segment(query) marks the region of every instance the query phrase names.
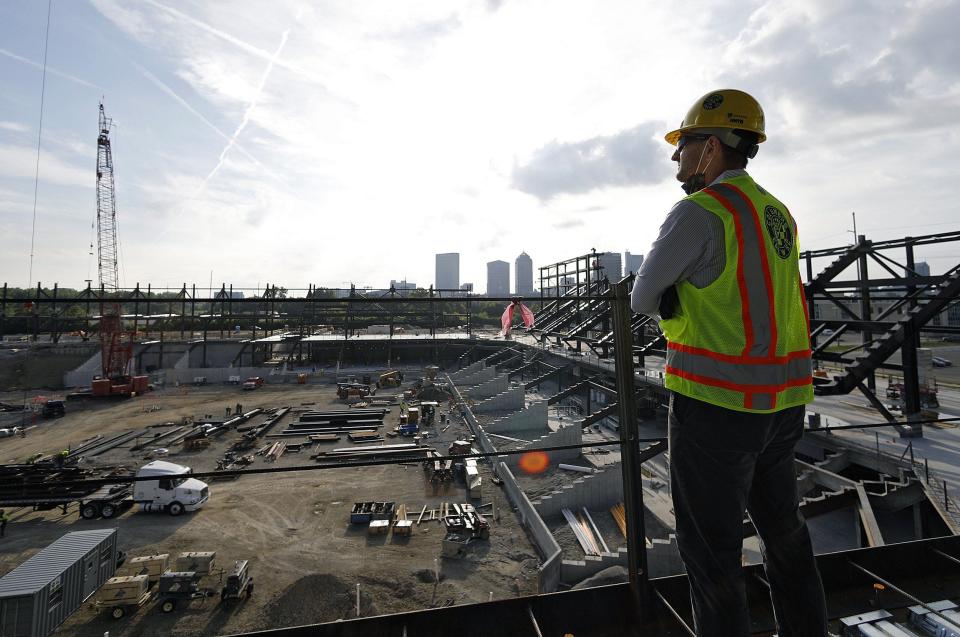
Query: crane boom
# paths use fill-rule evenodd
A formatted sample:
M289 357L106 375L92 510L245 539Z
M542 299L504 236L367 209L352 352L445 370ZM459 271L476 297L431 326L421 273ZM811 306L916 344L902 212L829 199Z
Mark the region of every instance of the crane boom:
M123 330L120 302L111 299L119 290L118 255L118 242L113 161L109 135L112 119L105 115L103 104L99 105L99 131L97 145L97 218L99 282L101 287L101 311L99 335L101 344L102 378L110 381L112 385L122 385L128 381L128 366L132 357L132 341Z

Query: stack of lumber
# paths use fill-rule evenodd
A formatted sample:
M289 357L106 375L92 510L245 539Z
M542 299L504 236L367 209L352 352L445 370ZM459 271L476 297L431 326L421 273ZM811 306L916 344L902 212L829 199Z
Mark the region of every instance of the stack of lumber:
M625 508L624 503L619 503L610 508L610 513L616 522L619 529L624 538L627 538L626 531Z
M610 553L609 549L586 508L582 508L582 516L574 513L569 509L562 509L563 514L586 555L598 556L602 553Z
M268 448L264 454L266 460L271 461L276 461L283 455L286 450L286 443L279 441L274 443Z

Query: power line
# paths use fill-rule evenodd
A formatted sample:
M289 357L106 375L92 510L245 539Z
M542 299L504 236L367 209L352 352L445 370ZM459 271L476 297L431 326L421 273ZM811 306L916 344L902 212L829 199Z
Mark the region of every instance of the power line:
M47 58L50 22L52 7L52 0L48 0L48 8L45 35L43 63L41 93L39 122L38 131L37 154L35 173L35 184L32 219L31 243L30 250L28 276L27 287L31 287L33 280L32 273L34 256L38 193L40 156L41 150L42 128L45 93L45 80L47 68Z

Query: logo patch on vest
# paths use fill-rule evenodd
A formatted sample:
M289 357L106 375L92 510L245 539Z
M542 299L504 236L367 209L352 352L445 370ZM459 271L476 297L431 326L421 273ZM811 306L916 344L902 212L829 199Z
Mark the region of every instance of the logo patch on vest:
M768 233L771 239L778 257L782 259L787 259L790 255L794 244L792 232L790 225L785 215L777 208L771 205L767 205L764 210L765 224Z

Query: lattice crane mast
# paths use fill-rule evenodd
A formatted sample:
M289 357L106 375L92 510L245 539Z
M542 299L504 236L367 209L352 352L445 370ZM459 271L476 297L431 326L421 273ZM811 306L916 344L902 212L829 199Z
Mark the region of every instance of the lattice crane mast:
M118 300L111 300L119 291L118 254L118 242L113 161L109 134L112 120L104 114L104 105L99 103L99 132L97 142L97 211L98 271L101 290L101 311L99 335L102 349L102 379L110 380L111 391L104 393L129 393L129 389L120 386L129 385L128 367L132 356L132 340L123 330L121 306Z

